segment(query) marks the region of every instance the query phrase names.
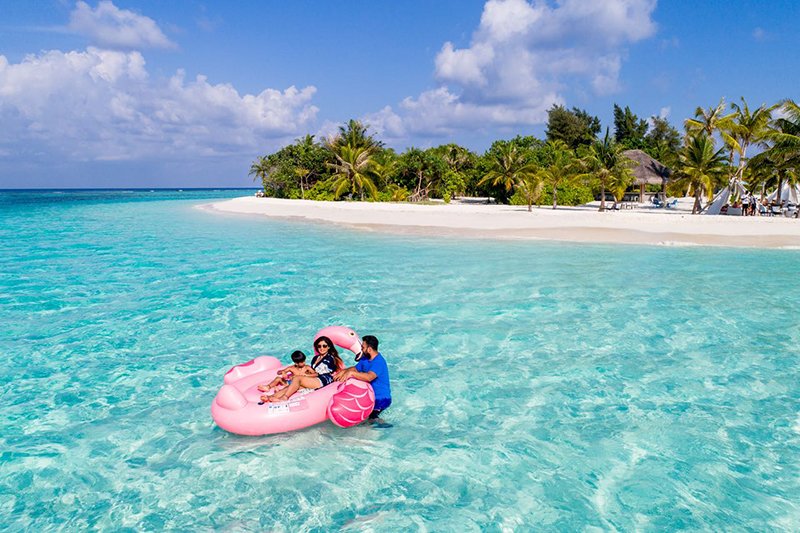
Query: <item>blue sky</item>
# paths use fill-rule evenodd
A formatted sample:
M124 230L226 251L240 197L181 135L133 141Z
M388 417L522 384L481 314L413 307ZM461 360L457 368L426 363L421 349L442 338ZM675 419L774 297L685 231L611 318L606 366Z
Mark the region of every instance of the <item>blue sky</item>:
M401 2L350 1L176 2L146 1L50 1L24 2L0 1L0 188L249 186L253 182L246 174L251 161L309 132L323 138L351 117L366 121L379 138L399 150L455 142L482 152L496 139L523 134L543 135L547 109L554 103L584 108L611 127L612 104L627 105L640 116L664 115L677 127L699 107L715 105L722 96L730 102L744 96L752 106L798 96L800 3L747 1L657 2L653 0L540 0L405 0Z

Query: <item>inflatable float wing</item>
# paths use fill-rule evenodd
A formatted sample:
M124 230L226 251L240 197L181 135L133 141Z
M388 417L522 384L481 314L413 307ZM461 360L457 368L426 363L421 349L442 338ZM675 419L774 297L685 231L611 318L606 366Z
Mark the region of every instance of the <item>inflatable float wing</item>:
M212 403L211 411L214 421L222 428L230 432L242 435L262 435L292 431L314 425L329 419L339 427L350 427L363 422L374 408L375 397L371 384L351 378L345 382L334 382L327 386L308 392L299 391L286 401L261 403L260 398L263 393L257 389L258 385L268 383L276 377L277 373L284 365L275 357L263 356L231 368L224 376L224 383ZM361 349L360 337L351 329L339 326L329 326L315 334L314 341L321 336L328 336L333 343L359 356Z

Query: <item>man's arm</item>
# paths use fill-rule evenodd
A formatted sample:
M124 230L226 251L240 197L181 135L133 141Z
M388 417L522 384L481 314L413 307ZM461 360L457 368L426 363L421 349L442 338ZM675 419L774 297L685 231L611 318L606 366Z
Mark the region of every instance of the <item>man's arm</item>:
M335 375L335 381L344 381L350 378L352 378L367 382L371 382L377 378L377 374L373 371L365 372L360 372L355 369L355 367L350 367L336 374Z

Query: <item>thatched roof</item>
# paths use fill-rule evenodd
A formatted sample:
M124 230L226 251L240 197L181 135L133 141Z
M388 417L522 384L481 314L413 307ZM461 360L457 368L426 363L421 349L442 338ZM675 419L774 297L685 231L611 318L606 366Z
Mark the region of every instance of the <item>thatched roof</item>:
M671 170L641 150L626 150L621 153L636 163L631 169L638 185L644 184L661 185L670 179Z

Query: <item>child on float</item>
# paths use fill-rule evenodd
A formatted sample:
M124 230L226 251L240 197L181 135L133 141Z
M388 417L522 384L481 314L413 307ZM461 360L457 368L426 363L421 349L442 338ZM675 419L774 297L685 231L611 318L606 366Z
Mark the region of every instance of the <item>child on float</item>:
M330 384L334 381L333 373L345 367L332 340L325 336L321 336L314 342L315 356L312 360L311 367L313 374L299 375L291 383L263 401L276 402L288 399L301 388L316 390Z
M265 393L261 398L261 402L269 401L270 396L290 385L294 377L299 376L306 376L313 377L318 374L310 367L306 363L306 355L300 350L292 352L291 357L293 364L278 371L276 377L268 384L258 386L258 390Z

